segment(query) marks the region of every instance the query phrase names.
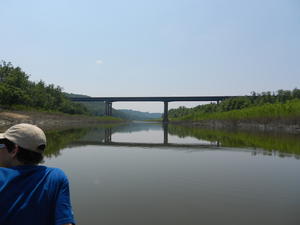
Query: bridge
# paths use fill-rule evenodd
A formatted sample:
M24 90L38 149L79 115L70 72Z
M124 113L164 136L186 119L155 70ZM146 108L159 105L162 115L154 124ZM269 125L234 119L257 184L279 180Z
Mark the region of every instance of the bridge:
M69 99L76 102L105 102L105 115L107 116L111 116L112 114L112 103L115 102L162 102L164 103L164 107L163 122L168 122L168 103L171 102L176 102L180 101L184 102L195 101L205 101L216 102L218 103L223 100L229 98L238 97L236 96L176 96L178 97L175 96L171 97L73 97Z

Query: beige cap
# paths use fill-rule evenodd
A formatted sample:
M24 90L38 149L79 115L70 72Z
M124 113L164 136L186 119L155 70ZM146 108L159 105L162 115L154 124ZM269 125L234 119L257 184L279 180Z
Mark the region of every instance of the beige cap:
M11 127L3 133L0 134L0 139L7 139L21 147L25 149L40 153L43 153L43 151L37 148L41 145L46 145L46 137L43 131L38 127L34 125L22 123L18 124Z

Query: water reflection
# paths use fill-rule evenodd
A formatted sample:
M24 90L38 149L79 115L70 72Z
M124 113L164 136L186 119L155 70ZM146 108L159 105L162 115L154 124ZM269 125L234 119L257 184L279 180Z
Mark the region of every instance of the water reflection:
M79 129L77 128L73 128L75 129L55 130L50 130L46 131L47 141L47 147L45 152L45 156L49 158L50 157L56 157L60 154L60 150L61 150L67 147L71 146L71 143L79 139L87 134L90 130L90 128L83 128Z
M49 141L45 165L62 168L69 177L71 188L71 193L75 216L78 224L143 225L161 225L204 224L208 225L221 224L237 224L241 225L264 224L280 225L284 224L293 225L299 224L300 190L299 172L300 168L299 161L291 157L287 158L278 158L278 154L292 153L298 157L299 137L288 135L200 129L168 125L164 127L160 124L151 124L133 123L116 126L111 126L51 131L47 133ZM270 151L260 150L264 147ZM258 158L251 155L259 154ZM265 145L272 142L271 146Z
M169 127L169 134L177 135L183 138L186 137L194 137L198 139L202 139L210 141L218 141L222 147L232 147L247 148L258 149L256 148L267 150L272 154L273 152L275 155L277 150L279 152L278 156L282 157L286 156L285 152L286 153L294 155L298 160L300 156L300 135L298 134L277 133L273 132L244 131L232 130L219 130L203 129L195 127L173 126L175 125Z
M263 154L277 155L281 157L286 156L286 153L294 155L298 160L300 157L300 135L259 132L231 131L225 130L215 130L203 129L192 127L188 127L154 123L131 123L119 125L107 125L98 127L88 128L47 131L48 145L46 153L46 157L58 156L61 149L74 146L95 145L133 146L144 147L169 147L188 148L192 149L203 148L234 147L242 148L261 149L268 150L268 152ZM188 138L193 138L192 141L188 141ZM253 155L258 153L254 150Z

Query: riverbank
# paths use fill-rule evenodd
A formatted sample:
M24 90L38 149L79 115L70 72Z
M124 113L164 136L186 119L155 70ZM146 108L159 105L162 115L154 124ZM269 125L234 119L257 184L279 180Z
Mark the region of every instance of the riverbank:
M0 128L4 128L20 123L27 123L34 124L40 127L45 129L65 127L79 127L90 126L99 124L116 123L125 122L119 118L109 117L102 117L79 115L72 115L61 113L38 112L30 111L0 111Z
M253 130L282 132L295 133L300 133L300 99L294 99L283 103L277 102L272 104L268 103L261 105L253 106L235 110L210 112L208 111L197 111L191 112L184 116L175 118L171 118L171 122L181 124L186 124L192 126L196 126L217 129L225 129L227 128L232 129ZM205 107L211 106L210 104Z
M226 129L237 130L252 131L256 130L259 131L278 132L282 132L294 134L300 134L300 125L298 122L292 123L292 121L287 121L283 120L264 122L253 121L245 120L204 120L200 121L172 121L169 123L174 124L181 125L190 127L194 127L214 129Z

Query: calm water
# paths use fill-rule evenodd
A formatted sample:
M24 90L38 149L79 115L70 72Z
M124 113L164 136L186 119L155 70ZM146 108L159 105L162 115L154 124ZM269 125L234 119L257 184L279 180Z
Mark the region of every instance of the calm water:
M300 166L299 155L300 137L296 135L246 133L204 130L170 126L164 128L159 124L146 124L138 123L112 127L56 131L48 132L49 147L45 164L49 166L60 167L67 173L70 180L72 202L76 219L78 224L131 225L164 225L233 224L285 225L300 224Z

